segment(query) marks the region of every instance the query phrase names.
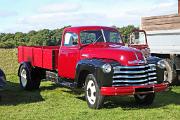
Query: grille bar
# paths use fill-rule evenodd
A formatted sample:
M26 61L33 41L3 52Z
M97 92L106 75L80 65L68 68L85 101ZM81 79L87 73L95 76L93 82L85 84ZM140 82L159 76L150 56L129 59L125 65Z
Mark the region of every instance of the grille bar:
M113 78L141 78L148 77L148 75L130 75L132 76L124 75L116 75L118 76L113 76Z
M152 81L154 82L141 83L132 83L134 84L128 83L116 84L112 85L117 87L120 86L140 86L152 84L156 84L158 82L156 81Z
M144 70L134 71L128 70L130 71L126 71L114 70L114 74L122 73L127 74L138 74L142 73L151 72L155 71L157 69L147 69L149 70Z

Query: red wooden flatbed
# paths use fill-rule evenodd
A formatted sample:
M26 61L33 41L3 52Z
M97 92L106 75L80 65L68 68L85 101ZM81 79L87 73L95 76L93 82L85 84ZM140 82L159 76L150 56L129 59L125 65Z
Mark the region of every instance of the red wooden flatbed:
M28 47L24 46L20 46L19 48L18 46L18 61L19 63L24 62L30 62L33 66L42 68L52 70L56 70L58 65L58 58L59 48L61 47L57 46L42 46L44 47L36 46Z

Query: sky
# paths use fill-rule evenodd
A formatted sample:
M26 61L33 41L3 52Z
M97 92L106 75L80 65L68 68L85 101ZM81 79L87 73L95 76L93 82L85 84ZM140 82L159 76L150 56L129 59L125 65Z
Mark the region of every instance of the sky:
M55 29L70 25L75 26L95 25L112 26L116 26L120 27L125 26L131 24L136 26L140 26L141 17L150 16L164 15L173 14L177 14L177 0L0 0L0 33L4 32L7 33L23 32L27 32L31 30L50 29Z

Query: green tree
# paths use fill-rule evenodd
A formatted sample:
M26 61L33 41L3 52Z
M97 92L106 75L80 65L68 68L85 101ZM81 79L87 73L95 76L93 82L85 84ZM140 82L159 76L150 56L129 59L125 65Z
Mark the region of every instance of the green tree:
M122 36L125 43L129 42L128 41L128 39L132 31L132 30L136 29L140 29L138 28L133 25L127 25L129 26L125 26L117 29L120 31L120 32Z

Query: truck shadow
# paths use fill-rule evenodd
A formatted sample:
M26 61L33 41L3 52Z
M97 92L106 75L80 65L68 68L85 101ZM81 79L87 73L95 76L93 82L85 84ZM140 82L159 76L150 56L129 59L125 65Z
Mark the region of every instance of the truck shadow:
M18 83L15 83L7 81L7 83L6 87L2 90L0 92L1 99L0 101L0 105L12 105L25 104L37 102L44 101L44 100L41 95L40 92L40 90L32 91L27 91L21 90Z
M180 93L177 93L173 91L169 91L167 92L157 93L153 104L148 106L146 106L138 105L135 101L133 96L131 97L111 97L107 98L107 99L104 105L104 108L110 109L112 108L116 108L120 107L125 110L129 110L144 109L158 108L169 105L173 104L174 105L180 105L180 100L179 102L180 97Z
M169 91L160 93L157 93L153 104L148 106L146 106L138 105L135 101L133 96L130 96L126 97L128 96L122 97L123 96L107 97L105 98L104 107L102 108L108 109L117 108L121 108L125 110L129 110L144 109L149 109L158 108L169 105L180 105L180 93L175 92L172 90ZM78 94L72 90L68 90L70 91L63 91L68 93L71 94L75 94L77 99L84 101L85 101L85 97L83 93L79 94Z
M27 91L21 89L18 83L14 83L9 81L7 81L7 85L1 90L0 91L0 106L3 105L9 106L10 105L16 105L23 104L34 103L44 101L44 100L40 93L43 91L48 90L53 90L60 86L59 85L52 83L51 85L45 86L40 86L40 89L39 90Z

